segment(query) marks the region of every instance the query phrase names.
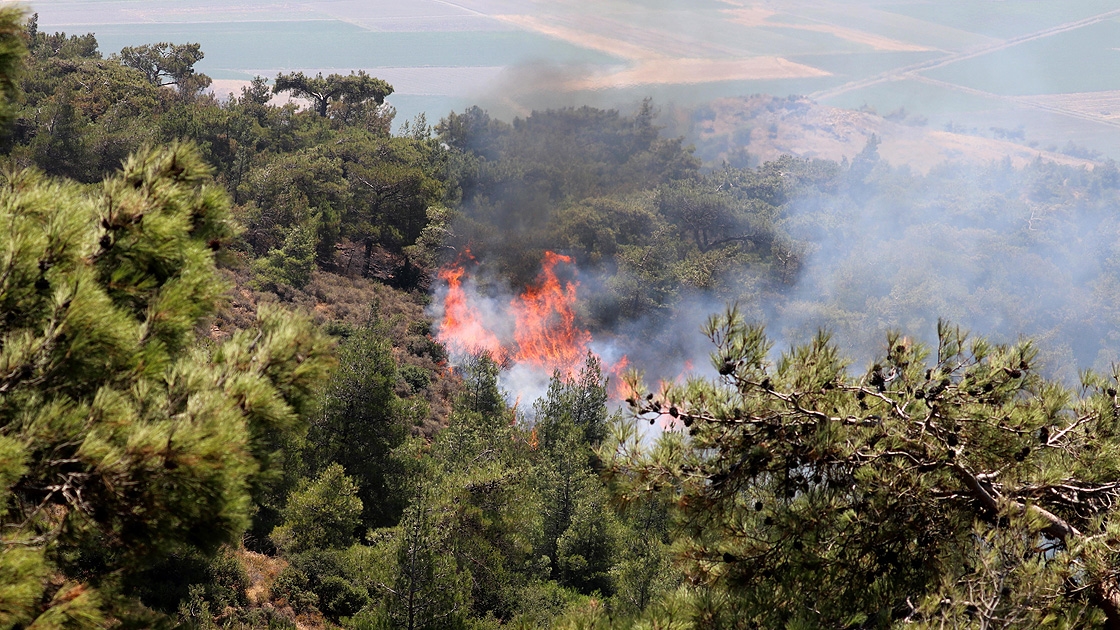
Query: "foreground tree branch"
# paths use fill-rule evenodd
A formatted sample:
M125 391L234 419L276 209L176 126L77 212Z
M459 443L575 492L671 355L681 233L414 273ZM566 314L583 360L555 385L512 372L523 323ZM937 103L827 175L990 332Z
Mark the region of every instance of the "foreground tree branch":
M670 386L628 400L637 418L664 421L672 427L651 451L622 431L602 450L608 477L624 502L655 490L676 505L681 563L692 582L730 597L742 618L765 628L800 623L818 627L886 627L902 622L937 628L946 619L1003 620L1005 627L1033 627L1059 619L1070 625L1120 627L1120 595L1114 570L1120 533L1114 509L1120 486L1113 471L1120 470L1120 432L1114 427L1116 378L1087 375L1080 396L1032 371L1036 353L1030 343L997 347L942 322L935 352L898 334L888 335L886 353L864 373L853 374L825 333L770 362L770 346L760 328L746 324L734 308L708 325L719 379Z

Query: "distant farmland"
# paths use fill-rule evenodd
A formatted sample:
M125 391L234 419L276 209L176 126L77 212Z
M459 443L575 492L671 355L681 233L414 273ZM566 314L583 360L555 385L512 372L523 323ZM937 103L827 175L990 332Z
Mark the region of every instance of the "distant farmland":
M347 72L360 68L391 80L397 91L390 99L402 121L428 110L435 117L477 102L501 115L526 112L535 107L582 103L629 106L649 94L664 103L689 105L719 97L754 93L807 94L826 104L890 111L902 108L937 125L1027 124L1027 136L1041 143L1058 142L1055 129L1095 149L1120 157L1120 129L1114 115L1083 106L1120 88L1120 13L1114 0L1028 0L978 3L971 0L936 0L904 3L868 0L789 0L776 12L749 0L615 0L583 3L506 0L325 0L317 2L234 1L180 1L75 0L35 4L43 29L96 32L105 53L136 44L167 40L200 42L207 57L198 66L227 91L258 74L270 78L280 71Z

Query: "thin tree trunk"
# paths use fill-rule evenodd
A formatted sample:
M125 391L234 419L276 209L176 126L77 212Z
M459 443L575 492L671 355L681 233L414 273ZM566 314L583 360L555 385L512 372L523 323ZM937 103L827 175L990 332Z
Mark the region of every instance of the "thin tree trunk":
M1096 585L1093 590L1093 594L1091 598L1104 613L1106 617L1104 628L1107 630L1120 630L1120 593L1114 585L1103 582Z
M364 264L362 273L362 277L369 278L372 256L372 252L374 241L372 238L367 237L365 241L365 249Z

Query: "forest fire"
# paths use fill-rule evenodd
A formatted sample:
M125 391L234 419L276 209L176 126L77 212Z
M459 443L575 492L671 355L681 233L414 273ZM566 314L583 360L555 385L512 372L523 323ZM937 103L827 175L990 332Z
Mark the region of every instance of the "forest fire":
M469 281L469 268L474 259L467 249L454 262L441 270L438 275L447 285L437 338L454 355L476 355L485 353L516 375L512 380L517 398L540 387L556 372L567 378L575 377L582 367L593 344L592 332L578 325L576 312L578 281L560 279L558 269L573 262L570 257L549 251L545 252L537 280L509 301L489 299L478 292ZM639 395L625 378L630 365L629 358L624 354L603 367L611 382L610 395L614 401L622 401ZM692 363L686 361L683 372L674 379L660 382L661 392L671 383L681 383L692 370Z
M535 284L526 288L522 294L509 303L508 316L513 320L513 339L504 343L484 321L479 309L473 304L463 283L466 278L466 260L473 260L468 249L455 263L439 271L439 277L448 284L438 337L453 353L468 354L488 353L495 361L522 364L549 373L558 371L566 375L574 375L585 358L592 338L590 332L576 325L575 309L578 282L560 280L555 272L558 265L571 263L572 258L549 251L545 253L540 274Z
M628 356L624 355L615 363L610 367L609 372L614 385L611 394L614 399L619 400L627 400L632 398L636 398L639 394L625 378L625 373L630 368Z
M456 263L440 270L439 278L447 282L448 288L444 301L444 314L440 324L438 338L452 353L465 354L479 354L486 353L497 362L502 363L507 356L498 337L483 326L480 314L476 308L468 302L466 292L462 285L466 272L464 258L474 260L467 249Z
M548 251L545 255L537 285L528 287L522 295L510 303L515 319L515 338L517 350L513 357L515 361L572 375L576 372L586 356L591 338L591 333L576 326L574 308L578 283L570 282L561 283L556 274L556 266L560 263L571 264L571 258Z

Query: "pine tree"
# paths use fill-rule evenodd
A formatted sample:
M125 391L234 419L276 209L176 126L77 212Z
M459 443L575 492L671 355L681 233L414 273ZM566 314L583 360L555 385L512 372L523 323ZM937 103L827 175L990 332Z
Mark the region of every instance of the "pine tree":
M916 627L1120 627L1117 565L1120 435L1117 376L1086 375L1075 393L1035 372L1036 353L1029 341L1001 347L942 323L933 350L897 334L889 335L886 353L863 374L852 374L826 333L770 362L770 345L760 327L748 325L734 308L709 325L718 380L700 379L631 401L637 414L674 420L677 427L652 447L629 433L605 446L602 453L623 498L636 499L654 491L672 501L677 557L698 597L692 598L693 620L706 627L888 627L903 623Z
M235 235L225 194L209 182L209 172L192 146L177 145L139 153L96 189L46 177L34 171L8 172L0 185L0 311L0 583L0 627L35 623L86 627L128 614L127 579L171 552L192 549L206 554L237 538L250 522L252 498L271 483L271 465L286 437L300 430L315 388L329 365L329 344L306 320L274 308L261 308L256 325L217 345L199 336L203 323L220 304L225 288L214 265L215 251Z
M553 375L547 396L535 404L536 430L540 444L539 461L533 474L542 503L543 529L537 552L548 557L552 565L552 577L562 584L585 594L598 593L605 596L614 592L610 569L616 558L619 545L620 524L608 505L608 496L594 469L592 447L597 445L605 434L607 420L606 385L598 358L589 354L581 371L574 376Z
M26 44L27 30L23 23L24 10L17 6L0 7L0 122L5 129L14 115L11 106L19 92L18 80L23 70L23 61L27 53Z
M358 495L358 485L346 475L343 467L336 463L329 466L314 480L304 479L300 486L289 496L284 511L285 522L273 531L272 536L278 547L289 553L298 553L311 550L348 547L356 542L356 534L361 524L362 502Z
M412 483L411 503L397 528L396 553L396 578L394 584L383 586L386 593L384 614L391 627L412 630L461 627L466 615L470 592L469 573L460 569L452 551L453 544L449 539L446 519L447 505L432 494L434 489L419 478Z
M406 407L394 392L398 374L392 346L384 322L373 320L351 333L340 349L340 365L326 386L309 431L305 459L314 471L324 470L333 462L340 464L358 485L358 496L363 504L362 520L366 527L393 526L399 519L408 495L399 488L404 475L400 465L392 456L393 449L400 447L407 437L410 424Z

